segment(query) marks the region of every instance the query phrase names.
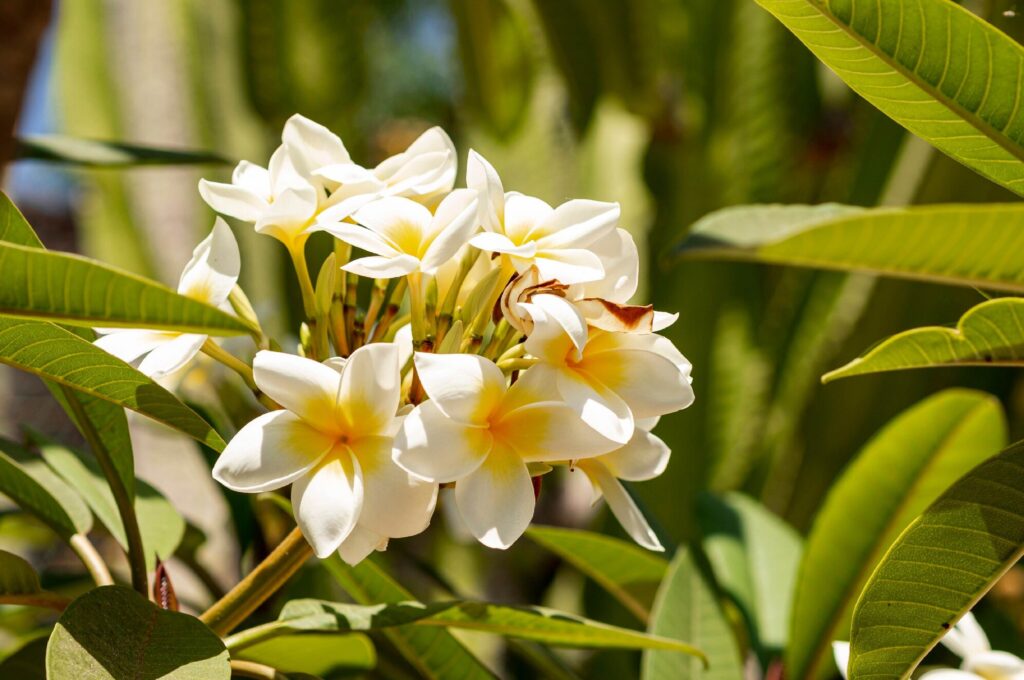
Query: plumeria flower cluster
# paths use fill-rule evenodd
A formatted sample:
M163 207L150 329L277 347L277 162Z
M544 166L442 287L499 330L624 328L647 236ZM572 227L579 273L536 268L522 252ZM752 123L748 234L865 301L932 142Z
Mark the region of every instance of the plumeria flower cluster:
M990 643L985 633L971 612L967 612L946 634L941 640L942 644L963 660L960 669L933 669L922 674L919 680L1024 680L1024 660L1008 652L992 650ZM833 642L834 659L843 679L847 677L850 653L850 642Z
M484 545L504 550L522 536L534 514L538 477L560 467L583 474L635 541L651 550L662 550L661 544L622 482L652 479L666 469L671 451L651 430L661 416L689 407L693 400L689 362L660 331L675 321L675 316L630 303L639 281L639 257L632 236L619 226L618 204L574 199L554 207L536 198L505 190L497 171L480 155L470 150L464 188L455 188L457 156L450 138L439 128L431 128L400 153L371 168L356 164L337 135L297 115L286 123L281 143L265 168L243 160L228 183L200 181L200 194L214 210L281 241L291 254L303 295L305 317L295 355L269 349L280 347L260 332L251 368L205 337L166 338L138 330L106 334L97 343L131 362L149 352L138 368L165 373L182 367L200 349L239 371L269 411L241 426L216 463L212 475L227 488L250 494L288 488L297 524L320 558L336 552L353 565L395 538L414 536L428 527L442 486L463 526ZM221 218L183 274L180 292L219 306L227 304L258 330L259 325L238 286L238 247ZM317 231L333 236L334 249L315 278L307 268L304 245Z

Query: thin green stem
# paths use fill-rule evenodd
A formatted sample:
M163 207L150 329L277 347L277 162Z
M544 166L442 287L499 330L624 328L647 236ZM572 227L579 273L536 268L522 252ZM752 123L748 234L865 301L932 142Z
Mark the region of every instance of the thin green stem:
M428 336L428 330L426 318L426 301L422 275L419 271L408 275L408 285L410 301L410 309L413 343L414 349L418 351L432 341Z
M272 552L243 579L223 597L215 603L199 617L210 628L219 635L224 636L233 630L264 602L285 584L305 562L312 553L312 549L298 528L294 528Z
M231 673L232 677L251 678L257 680L288 680L288 676L281 673L272 667L255 662L236 659L232 659L230 662Z
M310 333L313 357L319 362L328 357L326 343L326 333L321 327L326 321L320 317L317 308L316 297L306 260L303 241L303 244L293 244L289 251L301 290L304 312Z
M0 595L0 605L17 605L28 606L51 609L61 612L71 603L71 599L58 594L46 591L36 592L36 593L16 595Z
M239 375L261 403L270 410L277 410L282 407L261 391L255 381L253 371L249 365L232 355L208 338L202 346L201 351Z
M79 558L97 586L112 585L114 582L111 574L106 564L96 549L85 535L75 534L69 540L69 544L72 550Z

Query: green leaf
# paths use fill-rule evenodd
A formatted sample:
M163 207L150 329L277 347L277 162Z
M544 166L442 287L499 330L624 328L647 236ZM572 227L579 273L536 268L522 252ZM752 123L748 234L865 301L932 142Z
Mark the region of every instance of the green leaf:
M449 4L458 30L459 62L463 71L463 84L467 103L490 131L501 138L505 138L519 127L526 113L532 89L534 70L530 52L531 47L520 19L511 10L505 0L450 0Z
M75 600L58 620L47 647L46 664L48 677L122 680L127 677L142 680L228 680L230 673L228 653L221 640L197 619L185 614L161 609L130 589L119 586L106 586L92 590Z
M44 248L42 243L19 210L5 193L0 190L0 241L38 248Z
M722 258L851 271L863 271L890 276L1019 292L1024 291L1024 204L948 205L868 209L830 204L811 206L758 205L728 208L711 213L695 223L678 253L685 258Z
M823 677L831 667L831 641L848 639L855 600L883 555L904 528L959 477L1006 445L1006 424L998 400L987 394L958 388L938 393L904 412L882 429L863 449L828 494L810 533L798 580L786 666L793 677Z
M586 531L548 526L532 525L525 534L532 540L554 553L593 580L621 603L643 622L647 622L657 589L665 575L668 564L664 558L622 540Z
M6 440L0 439L0 492L8 497L23 510L37 517L66 541L76 534L85 534L92 528L92 515L80 496L52 472L39 457Z
M25 560L17 555L0 549L0 604L8 604L46 607L62 610L70 600L59 595L43 590L38 576L32 566Z
M45 667L45 654L48 640L46 636L41 636L28 642L0 662L0 677L9 678L16 678L20 680L46 680Z
M21 320L0 317L0 362L35 374L43 378L138 412L184 433L218 451L223 450L224 442L213 428L172 394L138 371L71 332L46 322Z
M853 615L852 636L851 679L871 677L905 678L954 623L980 599L998 579L1024 556L1024 516L1021 499L1024 482L1024 445L1017 443L961 478L907 527L887 552L862 591Z
M54 161L70 164L94 167L128 167L146 165L225 164L227 160L213 152L156 148L115 142L49 134L45 135L27 135L19 138L15 158Z
M642 675L643 680L673 679L678 680L733 680L744 676L739 646L712 585L698 567L687 548L681 546L672 561L658 595L649 630L652 634L691 642L706 652L707 658L706 668L699 658L662 651L648 651L644 653Z
M333 676L342 671L369 671L376 667L377 657L374 645L366 635L355 634L303 633L273 638L249 647L233 655L232 657L264 664L286 673L300 672L320 677Z
M155 329L199 334L228 335L245 333L249 330L240 320L213 306L185 296L155 282L78 255L45 251L36 247L0 242L0 314L14 317L44 319L73 325Z
M43 459L77 490L92 509L98 519L127 551L130 547L115 497L98 464L92 459L76 451L52 442L39 444ZM156 490L141 480L136 480L137 491L134 501L134 511L138 522L147 574L155 569L157 558L165 560L173 556L185 533L185 521L172 505Z
M720 589L734 601L748 622L755 645L765 651L765 658L779 652L787 645L789 620L798 567L803 549L801 537L793 528L756 501L739 493L729 493L722 496L703 495L699 500L698 519L704 537L703 546Z
M686 643L594 621L568 613L542 607L500 605L487 602L462 600L429 604L413 601L373 605L337 603L311 599L288 601L277 622L251 629L233 637L228 643L232 649L245 646L250 642L301 630L334 631L366 631L408 625L458 628L535 641L549 645L582 648L646 649L663 649L703 657L700 651Z
M961 318L955 328L932 326L909 330L887 338L861 356L823 376L822 381L826 383L850 376L899 370L940 366L1020 366L1024 361L1024 298L1000 298L981 303L967 311Z
M1020 106L1024 60L1024 48L967 10L948 0L844 0L757 0L759 4L777 17L823 62L860 95L904 127L971 169L1017 193L1024 193L1024 146L1020 143L1024 129L1024 110Z

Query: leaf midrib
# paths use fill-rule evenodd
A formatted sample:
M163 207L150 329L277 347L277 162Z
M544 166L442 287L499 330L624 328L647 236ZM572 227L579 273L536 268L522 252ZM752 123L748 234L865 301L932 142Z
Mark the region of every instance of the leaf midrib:
M841 21L832 11L817 0L805 0L805 2L845 33L910 82L929 94L934 101L945 107L984 136L992 140L1018 160L1024 162L1024 149L978 115L969 111L954 100L941 96L937 88L920 77L915 71L907 69L894 58L858 32L851 26ZM961 10L967 13L969 20L982 21L968 11L956 6L952 6L947 9L951 16L954 11ZM993 27L986 25L985 29L994 32L1012 42L1012 39ZM1024 54L1021 54L1021 64L1024 65ZM989 80L993 77L990 71ZM965 75L964 80L969 76Z
M820 635L808 663L806 676L814 678L822 659L823 651L827 651L834 633L840 622L840 618L851 593L864 578L869 565L872 572L885 552L890 546L880 549L880 540L875 540L868 554L868 559L862 560L855 576L843 590L842 597L839 601L843 606L834 608L828 624L823 635ZM882 532L878 534L879 538L884 537L892 526L893 518L898 517L906 507L929 470L936 462L939 457L937 453L930 457L906 492L895 506ZM944 450L951 440L966 427L968 423L984 411L989 402L983 402L974 407L946 434L935 448L936 453ZM827 644L820 644L823 639Z

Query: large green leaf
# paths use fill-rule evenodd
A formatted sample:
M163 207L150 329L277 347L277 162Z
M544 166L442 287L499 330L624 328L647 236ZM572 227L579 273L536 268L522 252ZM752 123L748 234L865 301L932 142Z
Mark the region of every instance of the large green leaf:
M873 569L903 529L958 478L1005 446L1006 424L998 401L988 394L956 388L939 393L909 409L888 424L866 446L833 487L817 517L809 536L797 586L786 666L792 677L821 677L831 666L831 641L848 639L854 604Z
M126 550L131 548L114 495L97 463L77 452L53 442L38 445L46 462L74 487L92 509L98 519ZM134 514L137 519L147 574L155 569L157 558L165 560L173 556L185 533L185 521L172 505L156 490L141 480L137 480L134 502Z
M141 373L80 337L51 323L0 317L0 362L35 374L43 378L138 412L178 430L219 451L223 449L225 443L211 426L169 392Z
M16 678L20 680L46 680L45 663L45 655L48 640L45 635L28 642L0 662L0 677L9 678Z
M146 165L217 164L228 163L226 159L211 152L158 148L60 135L42 134L22 136L18 140L17 157L21 159L47 160L82 166L123 167Z
M905 678L947 631L1008 570L1024 556L1024 514L1020 497L1024 496L1024 446L1018 443L971 471L950 488L899 536L869 579L860 596L853 615L851 678Z
M1024 298L1000 298L981 303L967 311L961 318L955 328L932 326L909 330L890 337L880 343L861 356L823 376L824 382L857 375L899 370L940 366L1021 366L1024 362Z
M248 329L240 320L213 306L182 295L158 283L75 254L51 252L29 246L0 241L0 314L25 318L41 318L63 323L88 326L143 328L218 335L244 334Z
M463 600L426 604L414 601L368 605L337 603L311 599L290 601L286 604L277 622L257 627L234 636L228 642L232 649L243 648L250 643L297 631L367 631L406 625L458 628L541 642L548 645L587 648L642 649L662 649L702 657L702 653L688 643L601 623L568 613L542 607L501 605L488 602Z
M852 271L865 271L884 275L1013 291L1024 292L1024 204L940 205L899 208L866 209L830 204L811 206L756 205L721 209L696 222L678 253L686 258L723 258Z
M32 566L25 560L19 556L0 549L0 604L17 604L53 608L61 610L68 604L68 599L54 593L46 591L42 588L39 578Z
M861 96L916 135L982 175L1018 193L1024 193L1024 147L1020 142L1024 129L1024 110L1020 106L1024 60L1024 48L967 10L948 0L777 0L757 1L787 26L811 51Z
M0 241L38 248L42 248L43 244L27 222L22 214L6 194L0 191Z
M98 680L122 680L129 677L138 680L227 680L231 676L227 651L222 641L196 618L185 614L162 609L130 589L119 586L104 586L90 591L73 602L59 619L50 638L46 659L48 678L86 678Z
M439 628L422 627L409 625L386 629L382 632L408 662L412 665L426 678L441 680L452 677L480 680L497 677L458 640L446 630ZM370 559L364 560L355 567L345 564L337 555L321 562L353 600L359 604L396 603L412 599L412 595Z
M305 633L278 637L257 644L235 653L232 657L264 664L287 673L298 672L320 677L334 677L340 672L368 671L376 667L377 657L373 643L366 635L358 634Z
M664 558L619 539L586 531L548 526L533 525L527 531L527 537L554 553L592 579L627 608L642 621L647 621L658 587L664 577L668 564Z
M698 508L698 518L702 532L704 549L720 589L733 600L748 622L754 644L765 652L766 659L782 650L787 643L789 620L798 567L803 549L801 538L795 530L755 500L738 493L729 493L722 496L702 495Z
M0 492L8 497L23 510L37 517L65 540L76 534L85 534L92 528L92 514L79 495L51 471L39 457L6 440L0 439Z
M707 654L707 668L699 658L668 652L651 650L644 653L642 680L716 680L732 680L743 676L743 665L738 644L713 586L699 568L687 548L681 547L674 557L658 595L649 630L652 634L692 642Z

